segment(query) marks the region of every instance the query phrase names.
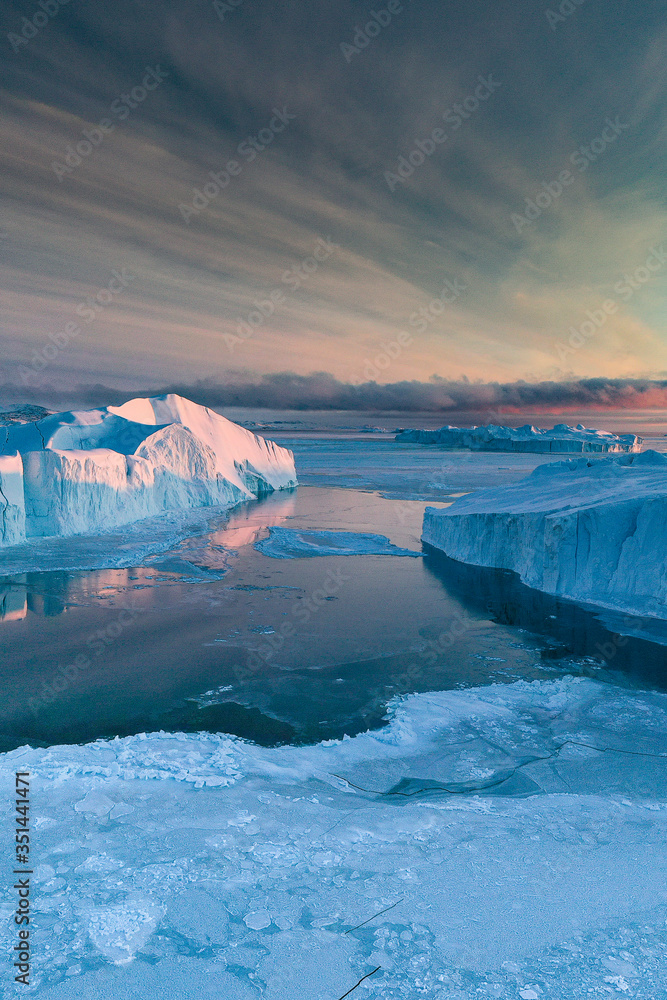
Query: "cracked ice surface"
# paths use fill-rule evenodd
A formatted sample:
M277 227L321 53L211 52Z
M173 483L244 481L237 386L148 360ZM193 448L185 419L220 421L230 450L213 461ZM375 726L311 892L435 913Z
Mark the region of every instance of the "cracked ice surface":
M667 695L621 689L587 680L565 679L409 696L393 705L386 729L312 746L266 749L223 735L152 734L80 746L17 750L4 756L0 776L8 794L15 769L30 770L35 834L34 986L22 992L52 1000L152 997L290 1000L338 998L379 965L357 990L358 997L553 1000L597 996L655 999L664 993L667 947L664 902L657 891L667 873ZM11 903L4 898L5 956L11 940ZM1 996L14 996L13 985L5 974Z

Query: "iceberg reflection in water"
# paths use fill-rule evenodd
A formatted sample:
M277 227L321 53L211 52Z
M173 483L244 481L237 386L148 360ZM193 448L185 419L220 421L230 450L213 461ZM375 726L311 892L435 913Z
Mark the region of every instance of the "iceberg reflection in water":
M594 606L587 606L530 588L522 583L513 571L474 566L451 559L437 550L425 545L425 568L447 587L448 592L470 610L484 610L495 622L548 637L549 645L541 654L544 658L560 659L564 656L596 659L612 670L633 680L667 690L667 621L643 618Z

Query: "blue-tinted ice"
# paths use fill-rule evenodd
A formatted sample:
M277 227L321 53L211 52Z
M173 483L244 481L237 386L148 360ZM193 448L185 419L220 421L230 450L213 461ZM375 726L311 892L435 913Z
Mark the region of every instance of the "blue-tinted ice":
M323 556L374 555L409 556L420 556L421 553L393 545L385 536L370 533L317 530L298 530L272 526L267 537L255 543L255 548L265 555L281 559Z

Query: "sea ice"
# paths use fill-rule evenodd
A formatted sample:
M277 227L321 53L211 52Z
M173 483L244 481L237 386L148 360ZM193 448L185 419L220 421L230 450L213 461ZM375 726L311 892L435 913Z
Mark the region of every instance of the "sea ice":
M297 458L300 484L379 492L386 498L420 501L445 499L453 493L514 482L524 477L538 465L550 460L549 456L536 454L475 452L463 449L415 448L409 443L399 445L394 440L385 438L359 440L343 438L337 439L316 439L283 437L279 440L284 446L292 448Z
M364 977L363 996L460 1000L485 996L511 1000L531 991L543 998L606 996L623 980L634 1000L654 1000L663 994L667 952L664 902L659 891L667 876L667 696L572 678L410 696L391 705L388 725L376 731L310 746L259 747L228 735L154 733L80 746L17 749L0 759L0 786L8 802L16 770L30 771L40 879L34 894L34 986L23 992L48 1000L213 997L294 1000L342 996ZM1 901L3 954L12 954L11 894ZM2 1000L16 995L8 969L0 984Z
M255 543L255 549L270 557L284 559L337 555L341 556L360 555L386 555L419 557L421 553L393 545L385 536L366 533L324 530L299 530L274 526L269 528L269 536Z
M589 459L583 458L540 466L531 475L515 485L478 491L460 498L445 509L425 508L422 541L454 559L471 564L515 570L527 585L548 593L637 614L667 618L667 572L665 566L667 511L667 456L649 450L641 454Z

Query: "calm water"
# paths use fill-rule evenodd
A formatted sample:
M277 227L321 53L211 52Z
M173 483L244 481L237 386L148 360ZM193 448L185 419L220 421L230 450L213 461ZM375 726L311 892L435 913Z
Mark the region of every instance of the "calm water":
M77 742L155 730L228 732L268 745L336 738L381 725L388 701L397 694L575 672L664 688L667 682L667 637L663 626L599 615L527 590L509 573L466 568L422 549L419 539L425 500L444 502L495 477L518 478L540 461L533 456L456 457L392 447L389 441L293 440L303 487L234 509L206 532L135 568L25 574L0 580L5 619L0 622L2 699L0 707L0 750L20 745ZM334 556L300 559L271 559L253 548L272 526L379 533L420 556ZM616 632L637 634L619 643ZM337 476L348 488L330 485Z

